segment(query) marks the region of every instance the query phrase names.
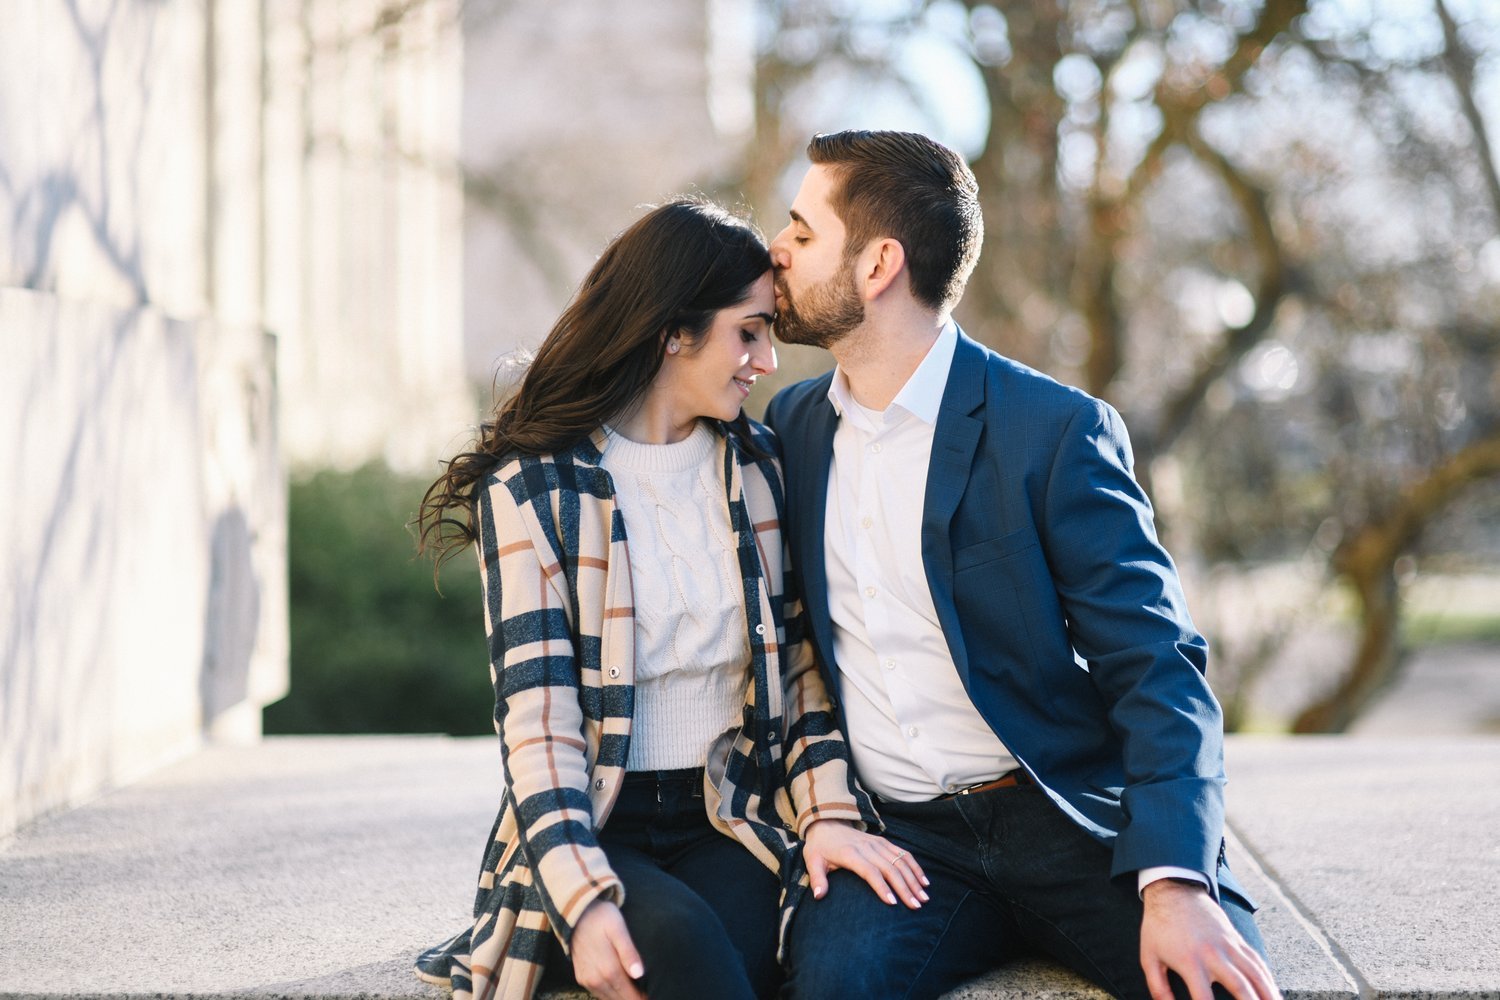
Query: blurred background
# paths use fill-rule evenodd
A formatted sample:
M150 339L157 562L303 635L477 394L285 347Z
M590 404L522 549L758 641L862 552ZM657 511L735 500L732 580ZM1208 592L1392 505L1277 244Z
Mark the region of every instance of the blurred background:
M1233 729L1268 731L1500 732L1500 170L1500 7L1488 0L662 0L630 5L571 0L11 0L0 16L0 434L6 594L0 754L24 803L40 761L77 787L167 758L197 739L274 732L490 732L491 700L476 571L467 557L447 565L440 597L405 525L442 460L455 453L606 242L650 204L679 191L700 191L752 215L769 237L782 227L812 133L854 127L922 130L964 152L981 184L987 242L957 318L972 337L1116 404L1132 429L1137 463L1214 654L1210 675ZM824 353L786 348L780 373L751 398L756 414L778 386L829 367ZM146 702L177 720L171 736L149 736L137 721ZM101 725L135 749L100 749ZM183 677L185 696L162 695L165 675Z

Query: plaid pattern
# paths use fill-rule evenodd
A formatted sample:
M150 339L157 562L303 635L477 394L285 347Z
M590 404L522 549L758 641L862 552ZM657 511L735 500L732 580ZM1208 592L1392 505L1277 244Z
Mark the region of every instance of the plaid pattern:
M564 453L513 458L491 474L478 498L478 541L505 790L481 870L472 926L418 957L417 972L426 981L451 984L455 996L527 1000L536 990L552 934L569 950L572 931L585 908L601 895L622 903L623 890L596 841L623 781L633 704L634 627L626 532L608 475L600 466L605 438L602 430ZM731 431L721 426L720 455L727 501L742 572L752 671L740 728L724 734L709 751L704 795L709 819L782 877L781 935L807 885L798 838L816 818L839 818L879 828L870 800L858 787L811 650L786 558L782 531L783 487L775 461L753 457ZM752 423L752 440L766 454L775 453L769 430Z

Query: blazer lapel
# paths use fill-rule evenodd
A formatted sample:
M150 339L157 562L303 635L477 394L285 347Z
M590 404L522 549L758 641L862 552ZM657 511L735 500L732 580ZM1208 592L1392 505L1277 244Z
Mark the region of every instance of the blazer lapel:
M954 600L953 565L949 526L966 487L983 426L983 421L976 414L984 405L985 350L960 332L936 424L926 487L921 533L924 567L934 603L954 663L963 682L968 683L968 660Z
M792 550L802 558L797 570L802 580L802 599L810 630L818 649L820 662L826 666L825 679L832 693L838 695L838 671L833 669L832 628L828 602L824 539L827 493L832 455L832 443L838 420L831 403L820 397L813 403L804 423L803 438L796 457L800 474L796 476L797 494L792 500L797 538Z

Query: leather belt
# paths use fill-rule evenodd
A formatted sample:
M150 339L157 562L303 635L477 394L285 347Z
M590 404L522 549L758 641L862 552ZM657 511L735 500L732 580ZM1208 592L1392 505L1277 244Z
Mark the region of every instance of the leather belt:
M966 787L953 792L938 796L938 800L942 800L1004 788L1035 785L1035 783L1024 769L1018 768L994 780Z

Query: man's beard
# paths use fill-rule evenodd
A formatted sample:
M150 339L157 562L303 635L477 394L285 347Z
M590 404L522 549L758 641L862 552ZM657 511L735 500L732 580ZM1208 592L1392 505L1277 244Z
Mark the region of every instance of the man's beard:
M829 349L865 320L865 307L855 287L852 261L846 261L828 281L807 290L805 303L800 307L794 302L790 291L779 274L775 280L782 299L774 327L776 337L788 344L806 345Z

